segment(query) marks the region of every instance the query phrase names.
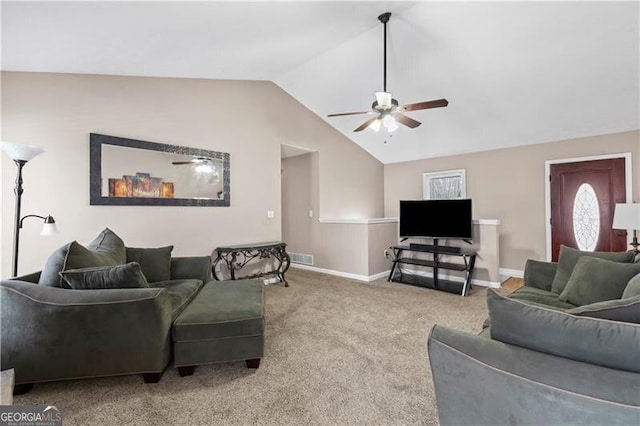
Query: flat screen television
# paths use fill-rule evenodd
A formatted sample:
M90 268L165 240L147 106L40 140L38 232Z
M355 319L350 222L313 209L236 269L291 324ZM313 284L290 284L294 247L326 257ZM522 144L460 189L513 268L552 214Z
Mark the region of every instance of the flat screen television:
M453 239L472 239L472 199L456 199L454 200L440 200L400 201L400 237L405 238L415 237Z

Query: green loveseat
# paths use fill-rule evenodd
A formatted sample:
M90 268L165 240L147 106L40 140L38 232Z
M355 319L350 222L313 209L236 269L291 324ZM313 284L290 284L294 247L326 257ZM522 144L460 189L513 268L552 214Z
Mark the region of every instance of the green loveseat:
M640 424L640 273L631 253L603 254L587 254L565 248L565 259L557 263L530 261L526 264L524 286L507 297L489 289L487 296L491 325L476 336L435 325L428 338L428 351L436 394L439 418L442 425L499 425L540 424L621 425ZM587 305L574 302L601 299ZM609 281L605 288L599 288L602 281Z

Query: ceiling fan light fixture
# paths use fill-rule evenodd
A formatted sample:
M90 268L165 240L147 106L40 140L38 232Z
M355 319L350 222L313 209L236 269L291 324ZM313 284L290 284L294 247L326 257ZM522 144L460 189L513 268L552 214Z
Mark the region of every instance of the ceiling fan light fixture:
M214 172L214 167L210 164L209 164L201 162L195 167L196 172L203 174L206 174Z
M385 108L390 108L392 105L392 97L391 93L387 92L375 92L376 99L379 107Z
M382 122L380 119L376 119L378 120L373 121L368 127L376 132L379 132Z
M390 115L386 115L384 119L383 120L383 124L386 129L388 132L392 132L398 129L398 125L395 119Z

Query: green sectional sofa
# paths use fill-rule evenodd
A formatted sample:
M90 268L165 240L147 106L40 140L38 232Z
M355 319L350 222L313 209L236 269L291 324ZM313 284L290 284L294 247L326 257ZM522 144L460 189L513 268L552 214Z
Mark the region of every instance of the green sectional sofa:
M212 280L210 256L196 257L171 257L171 246L158 249L128 248L112 231L105 229L97 238L85 247L74 242L66 245L52 254L43 271L0 282L0 322L1 370L15 369L16 392L27 391L33 383L129 374L142 374L146 382L157 382L173 358L177 341L171 337L176 335L175 324L194 324L191 303L195 303L200 313L198 319L213 323L205 327L199 325L203 341L213 329L217 336L238 336L238 323L253 318L252 341L244 341L240 352L229 339L220 339L199 350L197 359L189 359L189 347L180 349L180 358L188 358L192 373L193 366L213 362L246 360L249 367L256 369L263 354L264 306L264 283L252 280L239 280L227 285ZM236 304L217 304L215 298L231 300ZM186 339L179 339L182 346Z
M487 295L489 318L486 328L478 336L435 325L428 338L428 350L441 425L457 425L570 424L619 425L640 424L640 263L634 261L633 253L589 253L563 247L558 264L528 260L525 270L524 286L507 296L489 289Z

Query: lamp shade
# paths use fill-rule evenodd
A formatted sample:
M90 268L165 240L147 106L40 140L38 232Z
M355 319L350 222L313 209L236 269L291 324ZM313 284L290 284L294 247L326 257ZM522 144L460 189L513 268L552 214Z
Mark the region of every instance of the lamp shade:
M39 154L45 151L41 147L16 143L8 142L2 142L1 145L2 150L14 161L19 160L25 161L29 161Z
M632 230L636 230L640 229L640 204L636 203L628 203L626 204L616 204L612 228L617 229Z
M59 234L54 218L50 215L45 218L42 230L41 229L40 235L45 236L49 236Z

